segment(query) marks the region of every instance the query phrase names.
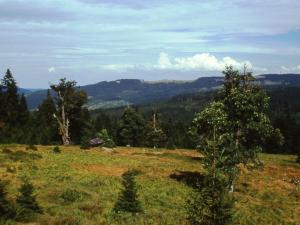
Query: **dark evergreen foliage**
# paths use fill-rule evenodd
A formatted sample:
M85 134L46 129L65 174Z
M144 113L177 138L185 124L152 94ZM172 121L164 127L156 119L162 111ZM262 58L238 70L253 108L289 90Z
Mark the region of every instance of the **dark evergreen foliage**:
M119 197L118 200L115 205L113 211L118 213L121 212L129 212L134 214L143 212L140 201L138 200L138 196L136 183L135 180L135 176L139 174L139 172L135 170L129 170L122 175L124 188Z
M36 197L33 195L34 189L33 185L29 182L28 181L24 181L19 189L20 195L18 196L16 201L19 207L21 208L19 217L25 217L33 213L43 213L42 208L41 208L36 200Z
M195 192L190 198L188 202L188 214L187 218L190 225L231 225L233 221L233 216L234 200L230 193L228 193L227 187L227 183L222 177L214 178L207 176L203 184L201 184Z
M144 120L141 114L138 113L134 108L128 107L124 110L124 112L119 122L118 131L118 138L119 144L124 146L128 145L133 146L142 146L144 142L144 131L145 125Z
M6 184L4 181L0 180L0 220L3 219L3 220L10 219L14 218L15 215L14 208L11 202L8 200L7 195L6 188Z

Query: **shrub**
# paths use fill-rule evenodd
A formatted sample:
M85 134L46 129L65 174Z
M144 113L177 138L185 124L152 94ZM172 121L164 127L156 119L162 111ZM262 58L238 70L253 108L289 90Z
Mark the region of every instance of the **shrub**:
M2 219L4 220L14 218L15 214L14 212L14 208L12 204L11 204L7 198L6 185L7 185L4 181L0 180L0 220Z
M25 220L32 217L35 213L42 213L42 209L39 205L36 200L36 196L33 195L34 189L33 185L29 182L26 180L25 179L19 189L20 195L18 196L16 201L19 207L17 218L19 220Z
M59 196L63 201L65 203L70 203L78 201L83 199L83 198L86 194L83 192L78 191L74 189L67 189Z
M13 151L7 148L4 148L3 150L2 148L2 153L7 154L13 153L11 152Z
M228 225L232 224L233 210L234 204L234 200L230 193L228 192L228 188L226 184L222 179L216 178L206 177L203 185L199 186L192 196L188 203L188 216L187 218L190 225Z
M118 200L115 205L113 211L118 213L123 211L124 212L128 212L136 214L137 213L143 212L140 201L138 200L137 189L135 180L135 176L139 174L139 171L135 170L129 170L122 175L124 188L119 197Z
M31 144L30 146L29 144L26 148L26 150L30 150L37 151L38 150L36 146Z
M61 153L61 151L59 147L60 146L55 146L52 151L53 151L53 153L57 154Z
M106 129L102 129L100 133L96 134L98 135L96 136L104 141L103 147L106 147L111 148L115 147L115 144L113 140L109 135Z

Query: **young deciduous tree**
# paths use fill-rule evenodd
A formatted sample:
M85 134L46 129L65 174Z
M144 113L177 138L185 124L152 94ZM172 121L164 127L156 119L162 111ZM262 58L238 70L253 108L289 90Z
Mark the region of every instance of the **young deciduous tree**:
M245 72L242 74L228 66L224 72L225 77L223 89L221 91L217 100L209 105L201 112L196 115L191 132L198 143L198 148L204 155L204 166L208 173L203 190L199 191L194 203L190 207L189 221L193 224L230 224L231 217L230 214L233 201L229 192L233 192L235 181L239 171L237 167L241 164L246 164L250 163L259 164L258 154L262 149L267 138L276 132L278 135L278 130L274 130L265 112L268 106L268 98L265 92L258 86L253 83L254 79L251 73ZM282 142L282 136L277 142ZM225 207L223 209L217 207Z

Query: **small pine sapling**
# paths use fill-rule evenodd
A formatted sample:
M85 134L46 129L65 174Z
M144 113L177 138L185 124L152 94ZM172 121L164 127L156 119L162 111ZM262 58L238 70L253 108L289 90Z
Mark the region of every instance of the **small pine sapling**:
M137 170L129 170L122 175L124 188L119 197L118 200L115 205L113 211L117 213L122 212L128 212L134 214L141 213L143 212L140 201L138 199L137 188L135 180L135 176L139 173Z
M18 220L25 220L32 217L35 213L43 213L42 209L39 205L36 199L36 197L37 196L33 195L34 189L33 185L29 182L26 180L25 180L19 189L20 195L18 196L16 201L19 207L19 211L17 217Z

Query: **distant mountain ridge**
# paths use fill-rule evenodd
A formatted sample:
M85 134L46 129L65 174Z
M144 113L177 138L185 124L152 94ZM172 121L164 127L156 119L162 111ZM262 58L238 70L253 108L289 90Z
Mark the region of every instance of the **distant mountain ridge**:
M218 88L222 85L223 77L202 77L192 81L162 81L152 82L135 79L122 79L114 81L105 81L94 84L78 87L86 92L88 96L88 103L87 105L89 109L107 108L111 108L134 104L141 104L163 100L166 100L178 95L213 90ZM263 86L271 87L275 86L292 87L300 87L300 74L261 74L263 75L256 76L257 82ZM34 109L42 102L46 95L46 90L40 90L27 94L27 99L29 108Z

